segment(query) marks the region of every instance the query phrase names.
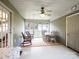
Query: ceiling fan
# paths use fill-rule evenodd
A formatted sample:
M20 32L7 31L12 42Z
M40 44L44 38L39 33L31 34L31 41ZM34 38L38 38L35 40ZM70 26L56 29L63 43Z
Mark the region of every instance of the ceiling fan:
M48 13L53 11L49 10L45 10L45 7L41 7L40 13L41 11L40 15L43 17L46 16L50 16L52 15Z
M36 10L37 12L37 14L32 14L35 15L40 14L41 17L47 16L50 17L52 12L52 10L46 10L45 7L42 6L40 9L41 10Z

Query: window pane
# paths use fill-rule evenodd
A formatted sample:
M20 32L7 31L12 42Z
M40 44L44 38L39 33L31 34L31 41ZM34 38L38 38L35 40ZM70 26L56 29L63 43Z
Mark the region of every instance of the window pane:
M1 11L0 9L0 13L1 15Z
M0 18L2 18L2 15L0 13Z
M48 28L45 26L44 25L43 30L47 30Z
M8 26L7 22L6 24L5 24L7 28Z
M8 29L8 27L6 27L6 32Z
M2 11L0 9L0 19L2 17L1 13Z
M6 14L6 21L8 18L8 14Z
M3 12L3 18L7 18L5 16L5 12Z
M6 24L4 22L3 26L4 28Z
M6 31L6 27L3 27L3 32Z
M38 24L38 30L42 30L42 24Z
M0 26L0 28L0 33L2 30Z

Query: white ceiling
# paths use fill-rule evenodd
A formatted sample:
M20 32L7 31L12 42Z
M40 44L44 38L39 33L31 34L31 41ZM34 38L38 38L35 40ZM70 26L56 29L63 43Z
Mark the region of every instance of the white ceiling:
M50 19L53 20L57 18L67 14L71 12L72 12L71 7L74 5L79 3L79 0L10 0L10 1L13 5L25 19L42 19L46 20ZM45 8L45 10L52 10L52 12L47 12L51 14L51 16L41 17L40 16L40 12L39 12L41 7L44 6Z

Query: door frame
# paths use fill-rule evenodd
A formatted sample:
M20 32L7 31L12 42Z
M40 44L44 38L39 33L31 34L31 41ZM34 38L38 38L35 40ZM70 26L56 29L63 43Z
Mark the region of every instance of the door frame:
M66 47L67 45L67 16L66 18Z

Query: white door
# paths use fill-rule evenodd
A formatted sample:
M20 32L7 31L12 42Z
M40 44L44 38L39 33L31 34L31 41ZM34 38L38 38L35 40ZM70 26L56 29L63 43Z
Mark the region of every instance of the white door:
M8 11L0 5L0 47L6 47L10 45L10 29L11 31L10 26L10 12Z
M74 49L79 51L79 13L77 14L75 14L67 17L66 22L66 45Z

